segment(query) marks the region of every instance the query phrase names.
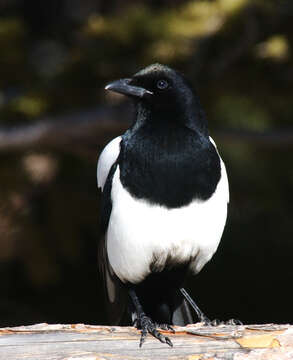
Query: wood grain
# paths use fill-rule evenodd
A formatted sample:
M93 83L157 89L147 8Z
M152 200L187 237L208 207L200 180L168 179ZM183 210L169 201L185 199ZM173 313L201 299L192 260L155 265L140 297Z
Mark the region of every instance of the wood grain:
M199 323L182 327L175 327L175 334L169 335L174 345L172 349L149 335L141 350L138 345L140 333L133 327L94 326L81 324L71 325L58 325L38 324L34 325L0 329L0 359L11 360L21 359L32 360L113 360L138 359L151 360L158 359L163 360L167 359L178 360L214 360L218 359L233 360L250 360L254 359L271 360L293 359L293 326L269 324L263 325L242 325L234 326L223 325L212 327L207 327Z

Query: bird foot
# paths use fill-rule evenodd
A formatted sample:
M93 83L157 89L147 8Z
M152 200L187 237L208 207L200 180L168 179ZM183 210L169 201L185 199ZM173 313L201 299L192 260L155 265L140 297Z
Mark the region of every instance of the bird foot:
M167 344L171 347L173 347L171 340L167 337L161 334L157 329L159 328L165 330L169 330L173 332L174 333L175 332L173 328L170 325L166 324L157 324L153 322L150 318L143 313L138 318L135 325L137 328L141 330L141 335L139 347L142 347L143 343L144 343L148 333L152 335L161 342Z
M239 325L243 325L243 324L240 320L236 319L230 319L227 321L222 321L218 319L210 320L207 318L203 320L204 326L211 326L228 325L233 325L231 326Z
M171 325L167 324L161 324L155 323L156 327L162 330L169 331L173 333L174 334L175 334L175 330L174 329Z

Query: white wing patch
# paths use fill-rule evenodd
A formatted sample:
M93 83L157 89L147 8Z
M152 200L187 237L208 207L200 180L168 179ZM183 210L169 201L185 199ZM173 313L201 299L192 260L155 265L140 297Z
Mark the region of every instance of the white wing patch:
M116 160L119 154L120 150L120 148L121 136L119 136L115 138L110 142L109 142L103 150L99 158L97 168L97 183L99 188L103 189L105 183L110 170L112 166Z
M214 146L220 158L221 166L221 176L223 184L224 189L223 190L227 195L226 194L227 202L228 204L229 202L229 184L226 169L225 165L221 158L216 145L214 141L211 137L209 137L210 141Z

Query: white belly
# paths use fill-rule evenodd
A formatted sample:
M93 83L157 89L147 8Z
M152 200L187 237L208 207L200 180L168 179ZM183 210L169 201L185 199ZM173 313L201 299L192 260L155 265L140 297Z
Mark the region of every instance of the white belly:
M226 172L222 165L222 176L215 192L206 202L197 200L182 208L170 209L157 205L152 205L143 200L135 199L123 188L119 178L120 171L118 166L113 178L112 191L112 208L107 235L107 250L110 263L114 271L121 281L136 283L140 282L151 272L150 266L156 259L156 268L163 269L167 259L182 263L191 260L190 267L193 272L198 273L209 260L217 249L225 225L227 213L228 187Z

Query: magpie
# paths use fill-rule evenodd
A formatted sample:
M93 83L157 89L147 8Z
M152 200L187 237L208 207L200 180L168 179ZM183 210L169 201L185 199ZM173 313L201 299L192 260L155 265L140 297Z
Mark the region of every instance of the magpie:
M225 226L229 196L229 186L225 167L214 141L209 135L206 118L198 96L186 78L180 73L164 65L153 64L136 73L134 76L109 83L104 89L128 96L133 101L135 108L134 122L124 134L113 139L103 150L98 160L97 173L98 187L102 190L101 205L101 228L103 235L99 245L99 266L103 275L111 324L132 324L141 330L140 347L149 333L162 342L172 346L172 340L160 333L160 329L174 331L171 325L184 325L194 322L192 307L202 321L208 320L182 286L187 274L197 274L212 257L217 249Z

